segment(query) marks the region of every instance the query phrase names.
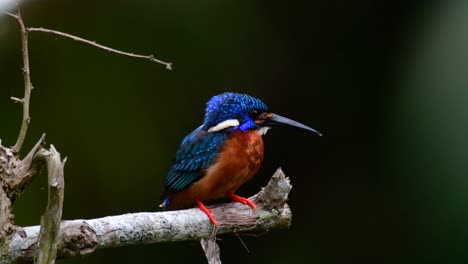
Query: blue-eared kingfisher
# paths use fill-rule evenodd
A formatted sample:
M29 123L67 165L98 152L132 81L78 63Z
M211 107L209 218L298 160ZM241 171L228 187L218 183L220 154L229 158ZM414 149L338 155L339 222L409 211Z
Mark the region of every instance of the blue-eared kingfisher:
M289 126L299 128L320 135L322 135L314 129L292 120L273 113L269 109L260 99L244 94L228 92L213 97L208 101L205 112L204 123L184 138L177 152L175 160L165 178L165 189L160 198L164 201L160 206L166 209L178 209L188 206L195 205L203 211L214 225L219 225L209 209L205 207L204 203L217 198L228 197L234 201L249 205L252 209L256 209L255 204L248 199L235 195L236 190L255 175L263 161L264 155L264 146L262 137L271 127L280 126Z

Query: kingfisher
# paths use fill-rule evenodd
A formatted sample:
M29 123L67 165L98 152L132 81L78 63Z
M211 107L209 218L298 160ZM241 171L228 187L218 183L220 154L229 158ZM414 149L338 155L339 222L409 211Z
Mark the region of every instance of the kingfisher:
M280 126L286 126L295 127L322 136L319 132L312 128L295 121L271 112L265 103L259 99L246 94L225 92L210 99L207 103L203 124L190 133L183 139L177 152L176 157L165 178L165 188L161 196L163 201L160 207L171 210L195 205L204 212L215 226L219 225L212 213L204 204L217 198L228 197L234 201L246 204L256 211L256 205L248 199L235 194L236 190L256 174L264 158L264 144L262 138L271 127Z

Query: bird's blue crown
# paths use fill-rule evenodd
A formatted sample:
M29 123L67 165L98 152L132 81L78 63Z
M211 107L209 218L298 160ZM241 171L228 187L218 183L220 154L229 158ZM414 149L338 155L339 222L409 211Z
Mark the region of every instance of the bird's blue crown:
M228 92L222 94L212 97L207 103L204 121L203 128L207 129L229 119L236 119L240 121L240 129L245 130L251 129L257 127L252 117L252 111L263 112L269 112L268 106L259 99L246 94L243 94Z

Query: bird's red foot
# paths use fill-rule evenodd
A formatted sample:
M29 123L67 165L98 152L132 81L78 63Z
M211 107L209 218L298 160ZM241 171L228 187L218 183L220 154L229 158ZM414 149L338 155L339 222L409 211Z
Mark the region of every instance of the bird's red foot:
M230 192L228 192L225 194L233 200L233 201L238 202L249 205L255 212L256 210L256 205L251 201L246 198L236 195Z
M212 214L212 211L209 209L205 207L205 205L199 200L197 199L195 200L198 208L205 213L213 224L217 227L219 227L219 225L217 221Z

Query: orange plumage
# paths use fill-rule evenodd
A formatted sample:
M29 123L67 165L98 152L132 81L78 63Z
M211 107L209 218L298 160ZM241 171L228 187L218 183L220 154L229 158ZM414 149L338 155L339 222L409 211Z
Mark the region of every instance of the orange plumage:
M264 155L264 147L261 135L255 130L245 132L238 130L232 133L216 156L216 160L214 164L204 171L204 175L202 178L185 189L172 195L172 199L168 209L173 209L191 205L198 199L203 202L206 202L216 198L225 197L227 193L234 193L239 187L250 179L255 175L263 161Z

